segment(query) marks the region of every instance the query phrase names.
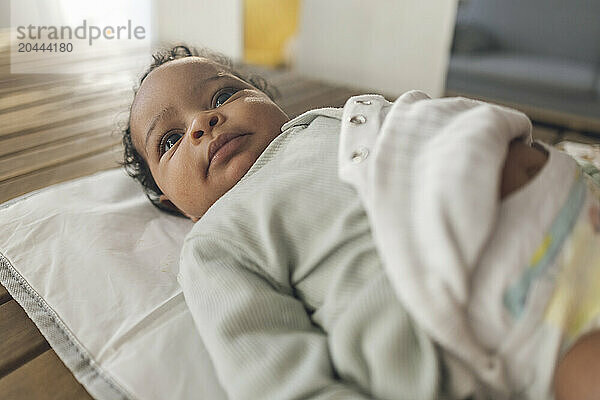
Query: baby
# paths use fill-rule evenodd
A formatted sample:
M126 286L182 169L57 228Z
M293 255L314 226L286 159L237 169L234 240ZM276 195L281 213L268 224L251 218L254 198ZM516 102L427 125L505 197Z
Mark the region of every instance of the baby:
M343 163L341 150L355 127L368 127L372 115L355 114L351 107L370 107L383 122L372 132L391 130L389 121L401 107L412 112L429 104L437 108L431 121L422 116L423 137L427 136L427 126L438 124L444 111L448 118L481 109L481 102L441 99L436 102L417 92L409 92L392 105L379 96L358 96L343 109L315 109L291 120L273 101L265 81L236 72L225 58L180 46L159 54L142 79L131 108L129 124L124 133L125 167L142 184L153 205L196 221L183 246L178 277L194 321L207 347L222 385L231 398L265 399L310 398L452 399L457 398L495 398L552 396L554 380L557 398L592 398L599 393L593 378L577 372L599 367L600 337L594 333L579 339L587 330L579 329L574 341L543 339L557 333L528 326L520 315L543 310L529 305L542 296L534 288L527 291L527 308L510 296L516 280L528 264L523 258L516 260L515 277L502 282L494 272L503 268L496 255L506 245L505 234L516 234L522 226L506 224L513 209L523 211L537 186L554 182L553 189L564 201L545 208L549 216L561 214L563 204L569 203L579 169L570 158L546 146L528 143L528 132L517 132L506 142L497 180L491 179L498 217L488 235L481 236L472 274L472 298L480 301L497 286L505 289L483 307L464 306L469 324L460 327L473 332L473 348L484 349L498 365L490 375L481 371L481 365L471 361L468 345L463 350L428 326L427 307L415 311L389 273L388 252L372 229L377 216L369 194L347 180L349 166L362 163L369 157L369 146L358 146ZM533 339L505 341L513 331L521 335L526 324ZM510 119L515 112L488 107L494 117ZM548 228L554 219L546 217L545 222L525 220ZM567 170L559 185L552 171ZM549 293L544 304L561 301ZM398 147L395 151L409 157L410 152ZM527 261L536 255L526 250ZM557 364L558 353L567 355ZM570 221L583 218L580 211ZM444 294L424 293L433 298Z

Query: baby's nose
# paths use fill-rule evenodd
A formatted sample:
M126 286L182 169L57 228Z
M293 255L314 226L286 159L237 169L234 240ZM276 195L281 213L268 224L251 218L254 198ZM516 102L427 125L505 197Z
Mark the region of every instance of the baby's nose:
M192 132L192 136L194 139L198 139L204 135L204 131L202 130L197 130Z
M202 123L197 127L202 129L197 129L192 131L192 136L195 140L203 136L207 127L204 127ZM219 119L218 115L212 115L208 120L208 128L211 128L218 124L219 120Z

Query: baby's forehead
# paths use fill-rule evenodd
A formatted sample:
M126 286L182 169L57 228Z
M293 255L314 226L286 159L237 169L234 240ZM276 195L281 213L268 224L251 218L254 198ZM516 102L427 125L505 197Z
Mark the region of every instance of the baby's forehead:
M132 127L142 124L146 118L148 113L152 113L154 109L159 109L164 108L164 103L175 96L192 87L197 83L211 78L229 74L222 66L202 57L187 57L180 59L170 61L158 67L149 73L141 84L134 98L131 108L130 120Z
M171 61L159 66L148 74L141 84L136 95L132 107L132 111L136 103L146 102L151 93L151 99L155 99L157 94L164 92L168 92L172 89L184 88L188 87L196 82L209 78L227 74L223 67L207 59L199 57L188 57Z

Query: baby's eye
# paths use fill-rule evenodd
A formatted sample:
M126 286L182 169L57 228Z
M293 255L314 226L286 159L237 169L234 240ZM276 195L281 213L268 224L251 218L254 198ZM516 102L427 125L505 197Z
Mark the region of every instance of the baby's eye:
M179 141L183 135L182 133L173 133L165 135L161 145L162 154L166 153L169 149Z
M215 99L215 103L214 107L216 108L220 106L224 103L233 95L235 91L232 89L223 92L217 95Z

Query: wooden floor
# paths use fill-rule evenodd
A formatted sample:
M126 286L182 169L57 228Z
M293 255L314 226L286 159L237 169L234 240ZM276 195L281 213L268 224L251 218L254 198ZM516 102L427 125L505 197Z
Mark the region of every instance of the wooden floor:
M125 119L132 96L132 81L141 71L134 71L125 60L106 60L102 62L115 62L114 71L111 75L11 75L9 71L7 47L0 49L0 203L25 193L59 182L72 179L116 166L121 157L120 134L117 124ZM89 399L90 397L62 363L16 301L0 285L0 398L18 400L43 399ZM290 71L253 68L279 89L281 96L277 101L291 118L311 108L327 106L341 107L348 97L369 91L340 87L302 78ZM573 124L556 125L556 120L544 122L542 113L534 117L541 122L535 126L534 136L552 144L564 139L593 143L599 141L589 134L600 134L600 128L594 133L585 123L582 131L573 130Z

